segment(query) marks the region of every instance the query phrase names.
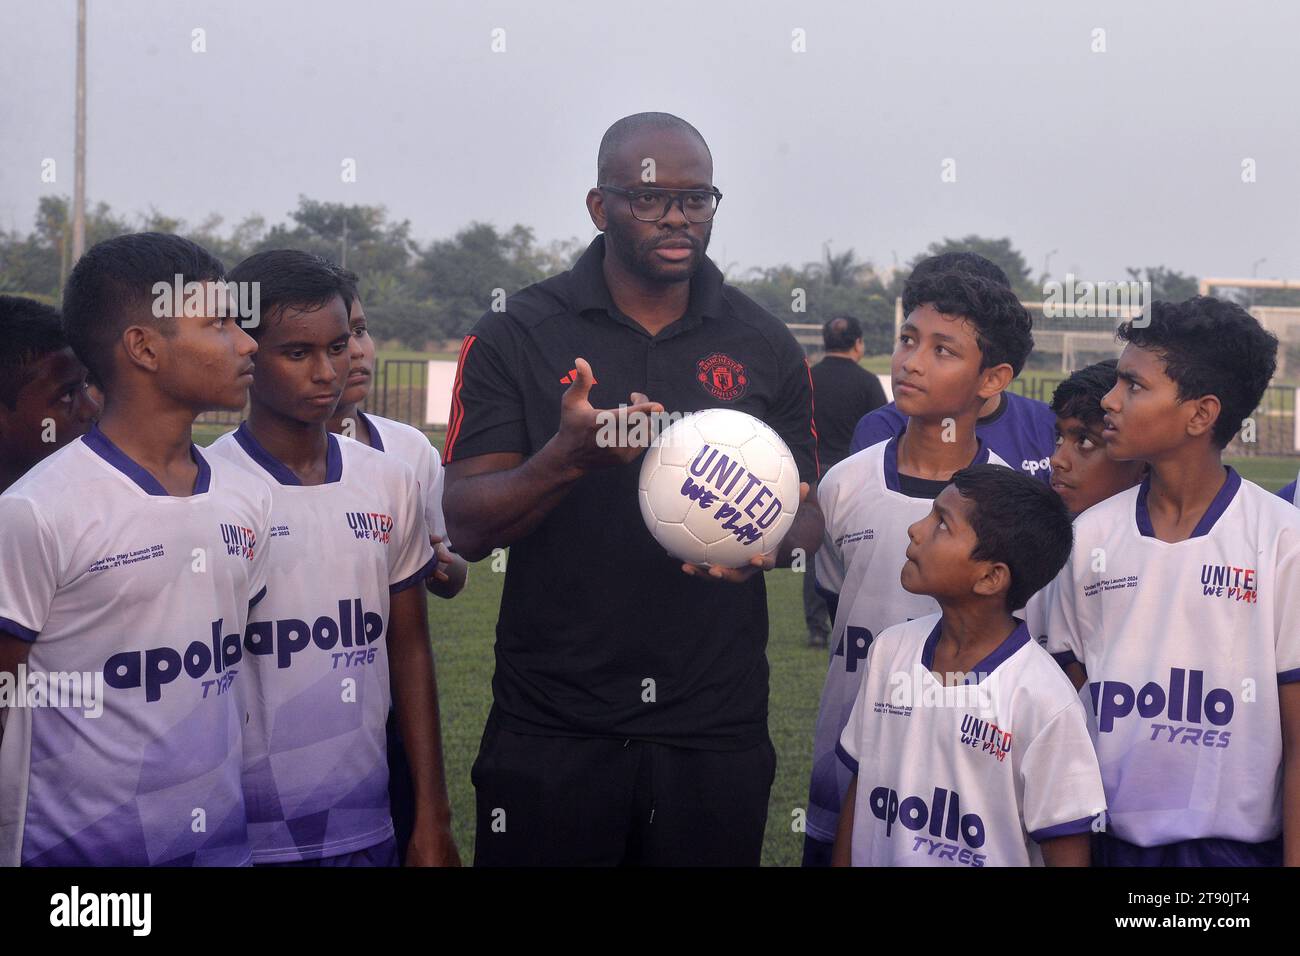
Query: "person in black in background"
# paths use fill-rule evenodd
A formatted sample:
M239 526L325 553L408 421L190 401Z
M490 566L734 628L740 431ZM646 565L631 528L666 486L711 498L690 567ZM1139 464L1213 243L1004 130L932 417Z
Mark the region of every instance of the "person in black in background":
M851 316L839 316L825 322L822 332L826 355L812 369L815 403L814 413L817 436L819 462L823 472L847 456L854 429L863 416L886 404L887 399L877 377L858 364L864 354L863 332L859 321ZM815 576L810 565L805 568L803 588L804 607L809 647L826 647L832 623L825 600L815 590Z

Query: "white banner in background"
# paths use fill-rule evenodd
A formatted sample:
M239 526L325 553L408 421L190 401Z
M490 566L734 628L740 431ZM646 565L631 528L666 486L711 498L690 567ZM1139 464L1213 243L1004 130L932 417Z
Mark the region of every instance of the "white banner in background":
M446 426L449 422L452 392L457 366L455 361L429 361L427 365L426 382L426 402L425 421L429 424Z
M1300 452L1300 388L1296 388L1295 391L1293 404L1294 416L1294 431L1293 442L1295 451Z

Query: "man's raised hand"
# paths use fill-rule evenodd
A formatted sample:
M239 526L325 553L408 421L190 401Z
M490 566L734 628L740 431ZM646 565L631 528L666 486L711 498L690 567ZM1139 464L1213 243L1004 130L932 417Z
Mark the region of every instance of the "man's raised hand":
M637 417L662 413L664 409L661 403L650 401L646 395L636 392L630 394L630 404L614 409L597 409L590 403L589 394L595 380L590 366L584 358L576 358L574 365L577 375L562 397L560 425L556 437L567 465L585 471L591 469L629 463L641 454L645 446L629 443L602 441L600 435L626 436L640 432L648 435L650 430L635 430L629 426Z

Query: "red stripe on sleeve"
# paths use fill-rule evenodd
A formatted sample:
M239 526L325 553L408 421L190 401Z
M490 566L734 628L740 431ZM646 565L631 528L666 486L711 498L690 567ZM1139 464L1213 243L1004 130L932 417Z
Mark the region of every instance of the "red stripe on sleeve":
M454 380L451 411L446 439L444 443L443 456L444 463L451 462L453 453L453 447L459 432L464 415L464 410L461 398L464 365L470 349L477 338L472 335L468 335L463 342L459 355L456 375Z
M818 445L818 436L815 424L815 390L811 376L811 372L809 364L805 355L804 362L810 388L810 428L814 442L814 455L815 475L819 480L821 472L817 447Z

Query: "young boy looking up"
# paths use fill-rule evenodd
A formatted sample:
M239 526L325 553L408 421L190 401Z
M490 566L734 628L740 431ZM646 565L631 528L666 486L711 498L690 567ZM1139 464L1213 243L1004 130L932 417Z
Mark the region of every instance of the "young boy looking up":
M406 464L354 441L340 440L325 428L343 391L349 365L348 290L329 263L315 255L285 250L255 254L231 271L232 281L259 283L262 314L256 331L260 346L247 422L212 445L212 452L266 482L272 492L272 591L250 622L244 641L249 682L244 781L255 865L375 866L458 863L443 774L435 681L421 585L433 559L415 475ZM389 807L384 727L393 700L415 780L417 812L409 845L397 847Z
M996 453L1013 467L1046 483L1049 472L1049 457L1053 448L1053 416L1046 403L1004 390L987 398L977 420L976 432ZM984 279L1011 290L1010 280L1002 269L986 257L971 252L953 252L930 257L918 263L909 277L909 282L919 281L930 273L955 272ZM894 401L862 417L854 431L849 453L854 453L895 436L903 430L906 418ZM1019 375L1029 354L1028 349L1013 366L1013 378ZM904 314L910 314L911 309L905 288L903 299Z
M59 311L31 298L0 294L0 337L6 344L0 356L0 493L39 461L83 434L99 413L99 407L87 390L87 370L70 349L61 329Z
M815 560L818 583L832 612L831 655L816 726L804 860L810 866L827 865L848 775L834 750L854 702L861 679L861 667L875 634L894 624L935 611L930 597L905 591L897 582L907 544L906 527L929 511L933 500L962 466L983 463L1005 464L978 438L974 424L985 401L1003 389L1032 346L1029 316L1008 288L966 273L930 273L907 283L904 297L910 308L893 355L891 369L897 406L908 418L902 434L851 456L828 471L819 487L819 501L826 520L825 538Z
M1118 384L1104 397L1106 453L1117 461L1145 461L1150 471L1141 484L1092 507L1076 520L1076 548L1054 586L1047 644L1079 687L1087 684L1096 716L1093 729L1112 821L1099 842L1099 862L1111 865L1271 865L1300 862L1300 607L1300 512L1224 466L1221 453L1261 398L1275 369L1276 340L1240 307L1207 296L1177 304L1154 302L1148 324L1124 323L1118 332L1126 345L1117 365Z
M1090 833L1105 818L1101 780L1082 705L1068 679L1013 614L1063 566L1071 547L1070 518L1062 502L1039 482L1005 468L976 466L958 471L926 517L912 525L900 583L907 591L929 595L942 611L890 627L874 640L866 661L866 674L837 750L852 775L837 832L834 855L838 865L878 866L901 865L1009 866L1037 864L1087 866Z

